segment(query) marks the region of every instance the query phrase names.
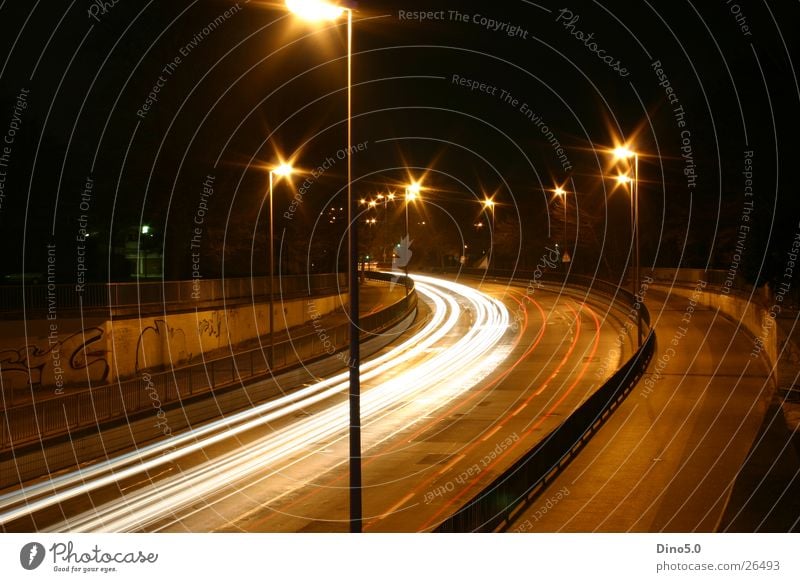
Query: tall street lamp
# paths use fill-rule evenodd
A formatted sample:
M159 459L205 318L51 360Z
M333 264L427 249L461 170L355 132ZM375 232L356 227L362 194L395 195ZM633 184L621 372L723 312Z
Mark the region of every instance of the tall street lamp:
M632 284L634 299L637 303L639 300L639 294L640 276L639 272L640 266L639 223L638 196L638 176L639 154L633 151L626 146L616 147L612 152L615 161L633 159L633 176L632 178L626 174L621 174L615 177L619 185L629 185L631 190L631 224L634 240L634 272ZM640 348L642 344L642 330L641 309L637 309L637 342Z
M286 0L286 5L289 10L304 20L315 22L336 20L345 13L347 14L347 169L348 231L349 261L348 268L349 290L349 325L350 331L349 389L350 427L349 431L350 513L350 532L359 534L362 529L361 429L360 394L359 295L357 222L358 210L352 195L352 16L352 9L322 0Z
M493 259L493 254L494 242L496 234L495 227L495 207L496 203L490 198L486 197L482 202L485 212L491 212L491 220L490 245L489 258L487 262L487 269L489 268L489 264Z
M420 196L421 186L418 182L413 182L406 187L405 196L405 234L406 254L404 267L406 279L405 284L407 296L409 285L408 281L408 262L410 258L409 252L410 244L409 221L409 212L408 208L410 203L415 201Z
M406 203L405 208L405 212L406 240L409 236L409 227L408 208L408 204L415 201L419 197L421 190L420 184L415 182L407 186L405 196Z
M383 217L384 223L387 228L384 229L382 235L382 257L384 265L387 261L387 256L386 252L388 246L391 250L392 245L388 228L388 202L394 202L396 196L394 192L390 191L382 198L384 210Z
M564 263L568 262L569 256L567 253L567 191L560 186L555 188L554 192L562 201L564 210L563 233L563 242L564 248L562 256L562 262Z
M275 177L288 177L293 173L293 169L289 164L283 163L269 171L269 230L268 234L269 250L269 321L270 355L269 361L270 371L274 368L274 278L274 262L273 205L273 192Z

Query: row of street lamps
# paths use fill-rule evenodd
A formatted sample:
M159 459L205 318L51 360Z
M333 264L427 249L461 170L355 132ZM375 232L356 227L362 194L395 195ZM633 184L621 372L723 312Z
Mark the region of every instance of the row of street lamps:
M409 204L421 199L421 193L423 188L420 182L415 181L408 184L405 188L404 200L405 224L405 244L410 244L409 214L408 209ZM386 194L377 194L375 198L371 199L361 198L358 204L374 209L381 205L386 209L389 202L393 202L398 198L395 192L390 192ZM495 231L495 202L492 198L486 197L481 201L484 211L491 214L492 226L492 235ZM408 275L406 262L405 266L406 276Z
M349 365L349 405L350 411L349 452L350 532L362 532L361 423L360 408L359 283L358 274L357 201L352 198L352 50L353 9L323 0L286 0L287 8L302 19L311 22L334 21L347 14L347 169L348 237L349 259L348 263L350 352ZM635 252L633 285L634 297L638 297L639 262L638 205L638 154L625 147L614 149L615 160L633 158L633 177L623 174L616 178L620 184L631 184L632 207L631 218L635 241ZM283 163L270 170L269 212L270 220L269 244L270 338L271 365L274 361L273 336L274 329L273 300L274 293L273 202L274 177L288 177L293 171L290 165ZM417 181L406 187L405 198L406 245L408 243L408 204L419 197L422 188ZM495 202L487 197L483 202L485 211L492 213L492 232L495 224ZM560 187L556 193L563 197L565 213L565 253L566 249L566 191ZM640 346L642 332L641 319L637 312L638 340ZM490 249L490 261L492 257L493 244ZM407 263L404 268L408 276Z
M639 298L640 274L639 212L639 154L626 145L616 147L610 151L614 162L627 161L631 167L633 175L626 173L621 173L613 177L619 185L629 187L631 194L631 227L634 244L633 274L631 283L634 300L638 305ZM562 199L564 211L564 229L563 233L564 245L564 255L566 261L567 253L567 191L561 186L557 186L554 190L555 195ZM637 308L637 345L641 348L643 336L641 310Z

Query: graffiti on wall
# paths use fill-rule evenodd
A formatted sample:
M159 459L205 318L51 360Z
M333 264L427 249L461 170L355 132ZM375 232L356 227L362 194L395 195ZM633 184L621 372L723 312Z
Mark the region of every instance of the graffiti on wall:
M209 317L199 320L198 325L198 330L201 335L204 334L214 338L220 338L222 333L223 323L223 319L219 312L215 311Z
M46 338L38 340L37 344L31 344L15 349L0 349L0 365L5 383L13 387L28 385L37 386L82 383L102 383L108 378L110 367L107 360L107 352L104 345L104 329L97 327L91 327L75 333L58 342L52 342Z
M163 319L152 320L154 324L143 328L137 341L136 350L135 369L137 373L142 370L155 368L166 365L176 365L181 362L191 359L192 354L188 350L185 334L182 329L171 326Z

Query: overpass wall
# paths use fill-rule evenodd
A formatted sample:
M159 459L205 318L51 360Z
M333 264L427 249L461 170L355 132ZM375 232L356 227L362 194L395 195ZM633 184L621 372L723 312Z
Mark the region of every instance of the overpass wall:
M4 321L5 337L0 338L0 372L7 401L13 399L13 392L29 388L51 390L56 394L71 385L103 384L134 376L142 371L182 365L205 354L263 336L269 332L269 303L254 303L250 302L195 310L143 316L67 318ZM274 301L274 328L276 332L308 323L312 314L326 315L346 304L347 293Z
M697 300L723 314L744 327L754 339L750 357L756 358L762 355L768 360L772 380L776 382L778 377L779 345L779 331L776 319L781 307L775 305L770 306L763 293L757 293L751 297L738 292L722 292L721 288L698 270L696 280L690 281L683 269L678 279L666 277L661 273L653 273L657 281L653 286L666 293ZM700 281L707 284L698 294L697 285ZM668 284L664 279L670 279ZM671 275L676 274L673 269Z

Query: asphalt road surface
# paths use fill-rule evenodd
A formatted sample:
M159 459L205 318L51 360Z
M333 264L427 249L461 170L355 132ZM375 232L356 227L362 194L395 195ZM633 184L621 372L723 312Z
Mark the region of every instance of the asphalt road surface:
M602 383L631 351L631 340L622 332L624 312L605 296L586 296L586 292L463 281L459 283L415 275L425 320L362 365L364 531L425 531L433 528L543 437ZM346 372L309 383L278 398L116 458L59 475L0 497L0 525L7 531L348 531Z

